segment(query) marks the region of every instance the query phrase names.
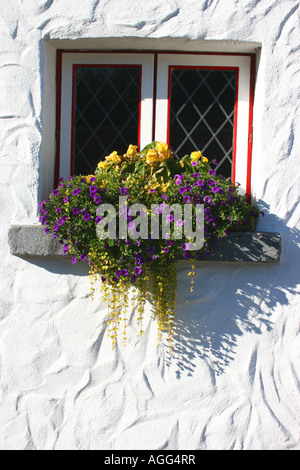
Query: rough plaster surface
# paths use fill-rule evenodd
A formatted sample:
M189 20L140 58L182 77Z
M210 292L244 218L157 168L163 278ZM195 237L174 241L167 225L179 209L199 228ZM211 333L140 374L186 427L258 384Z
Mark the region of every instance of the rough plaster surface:
M0 133L1 177L0 228L1 256L0 277L0 449L226 449L300 449L300 410L299 387L300 376L299 295L299 100L299 2L294 0L171 0L167 2L156 0L73 0L0 0ZM181 264L178 270L177 320L174 357L170 359L164 346L156 347L156 326L147 310L144 321L145 335L140 340L135 322L129 325L127 348L120 343L113 352L105 330L105 308L98 297L91 303L86 266L55 259L20 259L9 254L8 231L10 225L37 223L37 201L51 186L53 172L55 99L55 47L77 47L80 43L95 48L102 42L117 46L136 48L140 44L163 44L164 48L213 49L239 51L260 43L254 114L254 141L252 170L253 194L267 215L258 223L258 230L279 232L282 237L281 263L275 265L242 267L204 263L196 274L197 287L193 295L189 293L188 264Z

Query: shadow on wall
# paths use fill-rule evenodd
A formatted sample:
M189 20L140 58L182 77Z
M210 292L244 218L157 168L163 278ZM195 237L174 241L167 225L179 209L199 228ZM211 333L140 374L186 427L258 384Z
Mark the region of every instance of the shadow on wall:
M194 294L189 293L188 265L178 271L178 283L181 287L178 292L177 300L175 340L173 357L172 362L177 360L177 378L184 374L192 375L200 359L204 359L211 369L212 377L222 374L229 363L233 360L238 338L246 334L260 335L264 332L272 330L276 321L275 310L281 312L283 306L288 307L292 296L298 295L297 285L299 285L299 261L300 233L298 229L288 227L285 222L272 214L268 214L266 222L272 229L281 233L283 246L280 264L241 264L198 263L196 270ZM267 214L267 207L260 202L260 206Z

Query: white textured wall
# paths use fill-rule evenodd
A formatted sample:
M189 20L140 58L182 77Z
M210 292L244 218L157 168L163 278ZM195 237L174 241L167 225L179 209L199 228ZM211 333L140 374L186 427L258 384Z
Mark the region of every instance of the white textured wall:
M299 387L300 376L299 297L299 125L299 2L295 0L156 0L137 0L0 0L0 144L1 166L0 237L1 246L0 283L0 449L7 449L282 449L300 449L300 410ZM134 322L129 329L128 348L119 347L113 353L105 331L105 310L99 299L91 304L85 265L72 267L66 260L22 260L10 255L7 240L8 226L13 223L37 223L37 199L51 188L54 152L55 92L55 47L130 47L208 50L249 50L258 43L262 45L256 84L252 180L254 196L267 213L258 228L282 233L283 249L280 265L270 266L234 266L202 264L197 275L197 288L192 296L189 292L188 265L178 267L179 278L176 345L173 360L169 359L163 347L156 348L156 324L145 316L146 335L140 340Z

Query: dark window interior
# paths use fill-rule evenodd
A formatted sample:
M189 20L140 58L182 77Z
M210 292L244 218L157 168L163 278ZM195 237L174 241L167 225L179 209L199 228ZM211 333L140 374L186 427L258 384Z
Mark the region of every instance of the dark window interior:
M170 128L169 144L174 153L181 157L195 150L200 150L209 160L216 159L218 163L217 172L227 177L231 176L232 164L236 90L236 70L194 69L174 68L171 72Z
M76 68L75 83L75 113L74 120L75 124L74 133L74 174L89 174L94 172L98 162L115 150L121 154L126 152L129 144L138 144L139 116L140 88L140 66L119 66L82 66Z

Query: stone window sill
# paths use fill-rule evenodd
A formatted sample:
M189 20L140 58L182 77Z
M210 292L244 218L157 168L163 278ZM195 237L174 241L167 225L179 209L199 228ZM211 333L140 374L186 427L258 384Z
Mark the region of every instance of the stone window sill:
M278 263L280 259L281 247L281 237L279 233L254 231L252 232L230 232L227 238L218 240L215 248L208 259L204 255L201 260L210 262L259 263ZM8 238L11 254L20 257L42 257L63 256L63 246L50 234L46 236L43 225L12 225L9 230Z

